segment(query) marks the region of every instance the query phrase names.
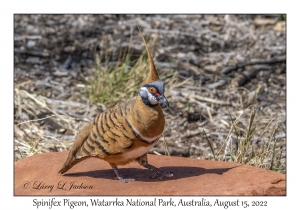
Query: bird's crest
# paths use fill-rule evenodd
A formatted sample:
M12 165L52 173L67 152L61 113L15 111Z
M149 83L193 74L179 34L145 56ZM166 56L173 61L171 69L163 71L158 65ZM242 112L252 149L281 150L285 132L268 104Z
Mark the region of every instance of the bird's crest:
M158 74L155 67L152 57L149 50L146 42L139 28L138 27L141 36L145 45L148 56L148 57L150 64L150 70L148 76L143 82L142 84L150 83L156 81L160 80L159 79Z

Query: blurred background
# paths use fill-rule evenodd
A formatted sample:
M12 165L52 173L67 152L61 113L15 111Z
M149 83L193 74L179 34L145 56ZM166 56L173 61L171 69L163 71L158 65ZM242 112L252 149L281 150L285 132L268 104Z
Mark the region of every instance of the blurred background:
M166 96L170 104L170 108L165 108L166 124L164 135L149 153L159 155L166 155L244 163L284 173L286 172L286 14L252 15L116 15L103 14L97 15L39 15L19 14L14 16L14 129L15 161L38 153L63 151L69 149L80 129L98 114L121 101L127 100L136 96L142 82L148 73L149 64L143 43L137 27L142 31L153 57L160 78L166 85Z

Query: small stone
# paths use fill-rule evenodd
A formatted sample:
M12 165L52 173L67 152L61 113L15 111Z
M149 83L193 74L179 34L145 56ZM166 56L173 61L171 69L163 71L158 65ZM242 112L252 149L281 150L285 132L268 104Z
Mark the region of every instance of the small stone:
M36 44L36 41L32 40L29 40L27 43L27 47L29 48L33 48Z

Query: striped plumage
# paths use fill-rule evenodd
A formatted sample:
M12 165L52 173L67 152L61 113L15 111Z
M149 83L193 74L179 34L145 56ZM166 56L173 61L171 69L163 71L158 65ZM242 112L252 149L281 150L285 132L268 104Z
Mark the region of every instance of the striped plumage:
M161 170L147 163L147 153L163 133L165 122L164 115L160 106L168 106L168 102L164 96L164 85L159 79L153 61L143 37L150 63L150 73L143 83L138 96L133 100L121 103L110 109L98 115L87 125L82 130L77 137L70 151L68 158L59 173L64 173L79 162L89 157L97 157L106 161L111 165L120 181L126 182L135 180L130 178L125 178L118 170L117 166L126 164L136 160L143 166L153 171L161 176L166 176L170 177L174 174Z

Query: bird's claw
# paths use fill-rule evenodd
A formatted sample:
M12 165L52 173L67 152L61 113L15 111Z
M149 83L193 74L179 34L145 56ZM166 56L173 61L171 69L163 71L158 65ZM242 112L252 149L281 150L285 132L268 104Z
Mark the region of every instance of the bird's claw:
M117 176L119 177L115 177L114 179L119 180L125 183L129 182L130 181L135 181L135 179L134 178L128 177L126 178L122 176Z
M174 176L172 172L161 170L163 169L159 169L155 171L154 172L154 173L150 178L154 179L155 178L158 176L160 177L157 177L161 180L163 180L164 175L166 177L172 177Z

